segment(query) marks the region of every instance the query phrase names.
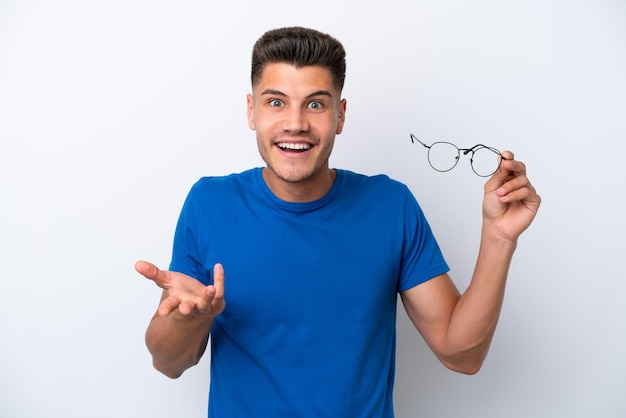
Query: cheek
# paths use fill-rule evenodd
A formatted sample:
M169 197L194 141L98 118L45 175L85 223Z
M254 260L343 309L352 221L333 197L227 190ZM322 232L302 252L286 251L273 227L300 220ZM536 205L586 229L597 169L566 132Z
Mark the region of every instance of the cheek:
M267 129L272 124L271 119L271 115L268 115L267 112L263 112L263 110L255 109L254 108L248 111L248 117L249 125L257 130Z
M259 135L259 133L267 133L272 125L268 122L267 118L262 117L258 117L258 115L257 115L256 119L254 116L251 120L251 123L253 127L252 129L256 130L257 131L257 135Z

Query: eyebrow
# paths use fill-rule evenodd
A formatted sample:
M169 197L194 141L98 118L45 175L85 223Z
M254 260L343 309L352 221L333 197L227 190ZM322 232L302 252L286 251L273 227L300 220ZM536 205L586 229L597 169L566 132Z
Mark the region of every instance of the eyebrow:
M319 96L326 96L330 98L334 97L333 96L331 92L327 90L317 90L307 95L306 98L308 99ZM278 90L271 89L267 89L263 91L262 90L261 95L275 95L285 97L289 97L284 93Z

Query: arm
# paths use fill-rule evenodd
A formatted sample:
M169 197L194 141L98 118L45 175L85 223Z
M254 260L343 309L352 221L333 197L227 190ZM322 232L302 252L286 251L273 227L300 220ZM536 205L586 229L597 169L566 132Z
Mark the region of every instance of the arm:
M469 374L478 372L486 356L494 334L503 302L507 275L518 238L534 219L541 200L527 178L524 164L513 159L513 154L505 153L501 167L485 185L485 196L483 204L483 223L479 253L472 279L466 291L461 295L446 273L402 293L402 301L411 320L438 358L450 369Z
M134 267L140 274L153 281L164 290L159 306L148 327L146 334L146 344L153 358L154 367L169 377L177 379L184 371L198 362L205 351L214 318L225 309L224 292L224 272L221 264L216 264L214 268L214 285L205 286L198 280L180 273L160 270L154 265L144 261L138 261Z

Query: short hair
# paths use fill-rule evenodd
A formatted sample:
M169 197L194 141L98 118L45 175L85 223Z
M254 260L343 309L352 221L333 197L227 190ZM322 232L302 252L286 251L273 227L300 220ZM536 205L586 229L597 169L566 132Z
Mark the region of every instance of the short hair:
M322 66L328 68L332 74L334 87L341 93L344 85L346 69L345 49L339 41L331 36L313 29L298 27L285 27L267 31L255 43L252 51L251 80L253 87L258 83L267 64L276 63L285 63L290 64L298 68L306 66Z

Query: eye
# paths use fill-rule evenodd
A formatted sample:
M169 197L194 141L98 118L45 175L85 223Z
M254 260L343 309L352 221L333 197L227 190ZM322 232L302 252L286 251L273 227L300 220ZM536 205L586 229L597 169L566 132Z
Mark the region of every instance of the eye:
M281 100L277 99L273 99L269 101L269 105L273 107L278 107L282 106L283 102Z
M323 105L320 101L311 101L313 102L309 103L309 108L316 110L322 109Z

